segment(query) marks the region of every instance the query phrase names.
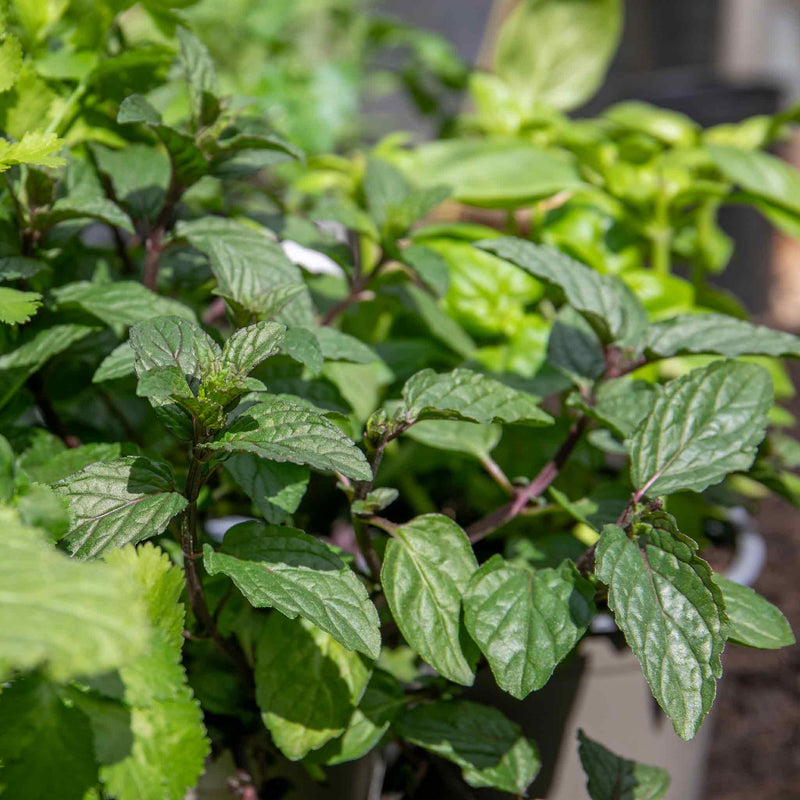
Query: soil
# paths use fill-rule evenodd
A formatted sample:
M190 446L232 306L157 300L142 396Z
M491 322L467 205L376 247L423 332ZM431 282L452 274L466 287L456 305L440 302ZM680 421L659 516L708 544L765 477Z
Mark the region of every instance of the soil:
M714 800L800 800L800 645L777 651L761 651L740 647L729 647L724 657L724 672L715 706L714 725L704 798ZM783 610L796 633L800 631L800 512L781 499L771 498L764 503L758 516L759 527L767 542L767 563L755 589Z

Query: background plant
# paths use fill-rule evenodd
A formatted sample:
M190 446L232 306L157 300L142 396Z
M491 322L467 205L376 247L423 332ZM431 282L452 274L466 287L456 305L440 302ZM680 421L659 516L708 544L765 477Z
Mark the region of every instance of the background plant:
M714 574L697 550L706 540L705 518L719 511L744 475L794 498L796 444L769 425L786 420L773 403L780 358L800 356L800 338L753 325L723 304L697 300L707 269L696 269L691 304L655 308L633 272L663 279L683 235L706 218L637 173L682 159L710 159L681 173L686 195L705 205L712 183L722 203L735 181L775 215L790 216L793 173L771 157L735 144L709 146L699 131L683 150L640 130L646 159L631 161L620 122L573 123L558 112L583 100L600 79L619 27L614 2L599 17L561 16L562 2L530 3L519 14L545 14L554 32L591 18L609 38L571 85L547 74L522 86L497 72L529 115L515 130L400 150L392 138L365 154L308 159L254 108L221 94L209 50L183 23L180 4L142 4L164 41L149 44L125 34L126 9L111 4L88 26L81 5L14 3L2 45L3 211L0 483L2 531L0 782L9 798L180 797L199 777L210 752L232 751L239 787L278 797L291 760L321 779L327 766L355 760L390 738L405 743L387 782L412 795L430 754L453 762L469 784L523 796L540 767L536 747L500 712L465 695L478 669L490 669L499 687L519 699L542 687L583 638L597 610L611 610L678 736L692 738L712 705L725 642L775 649L794 641L787 622L767 600ZM581 734L580 749L591 797L663 796L669 780L662 770L632 763ZM430 216L452 193L460 201L509 208L514 237L476 224L432 222ZM787 192L772 199L736 166L756 157L781 172ZM646 198L630 198L594 162L632 168L631 186L656 186ZM310 273L288 257L298 243L326 257L324 270ZM590 235L559 233L557 213L583 198L576 225ZM233 513L249 518L220 535L214 522ZM578 148L567 132L586 129L589 142ZM777 135L789 116L762 123ZM498 110L472 125L484 134Z

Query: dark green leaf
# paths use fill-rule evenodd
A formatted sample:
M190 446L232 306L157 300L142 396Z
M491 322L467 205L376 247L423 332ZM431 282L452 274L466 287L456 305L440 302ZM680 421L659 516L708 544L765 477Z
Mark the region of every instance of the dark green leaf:
M274 463L248 453L243 453L229 456L224 462L225 468L244 491L253 501L269 523L280 524L296 511L307 489L310 473L308 467L289 463Z

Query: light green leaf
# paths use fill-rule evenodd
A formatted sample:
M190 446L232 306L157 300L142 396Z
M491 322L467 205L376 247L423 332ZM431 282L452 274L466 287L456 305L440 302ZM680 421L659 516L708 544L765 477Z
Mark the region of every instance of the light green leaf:
M391 164L384 160L377 158L369 158L366 164L363 181L363 189L370 215L380 229L389 221L392 209L399 207L412 191L412 187L401 172Z
M646 526L637 526L638 540L631 538L617 525L607 525L603 531L596 550L596 575L608 588L608 602L628 644L638 659L654 697L670 719L677 734L686 741L695 735L712 704L716 689L715 679L721 676L720 655L724 646L727 622L722 594L712 579L710 567L695 554L697 543L677 531L673 518L658 512L648 518Z
M64 142L53 133L46 133L42 131L29 131L24 134L19 142L13 143L5 139L0 139L0 172L4 171L15 165L26 164L47 167L57 167L65 165L65 161L62 157L53 155L62 149Z
M404 286L404 293L407 298L412 309L426 325L433 336L446 346L463 357L468 358L474 351L476 347L475 343L462 327L451 318L428 293L413 285Z
M70 531L64 540L71 553L82 558L95 556L107 550L138 542L163 532L170 520L186 506L186 499L175 491L172 474L168 465L137 456L126 456L115 460L93 464L55 485L56 490L68 499L72 516Z
M135 355L130 343L126 341L119 345L102 360L94 374L92 380L94 384L126 377L135 373Z
M538 398L510 387L482 374L459 368L449 373L437 374L430 368L417 373L407 381L402 391L404 402L402 413L407 422L428 419L453 419L484 423L500 422L539 425L552 423L552 418L538 406Z
M460 766L465 781L472 787L491 787L516 795L523 795L541 767L535 744L521 735L519 726L511 722L497 709L465 701L451 702L440 701L419 706L398 716L392 726L402 738Z
M180 302L163 297L151 291L140 283L132 281L118 281L110 283L102 284L83 282L68 284L54 291L54 297L60 307L77 305L104 322L115 330L120 330L137 323L148 322L155 317L174 316L191 322L195 322L195 315L191 309Z
M529 204L562 191L579 189L584 186L573 159L562 152L541 149L517 139L456 138L421 145L410 154L409 172L419 185L444 184L451 187L455 199L467 204L483 207L516 207Z
M486 459L502 438L502 427L498 425L484 425L468 422L430 420L417 423L408 430L405 435L417 442L438 449L471 455L480 459Z
M199 118L202 114L204 93L214 93L216 81L215 66L208 49L200 39L184 27L178 26L176 30L180 46L179 67L188 86L195 116Z
M696 143L701 129L698 125L685 115L670 109L658 107L648 103L639 101L626 101L614 105L605 111L603 116L622 128L646 134L676 148L688 148Z
M37 292L29 292L0 286L0 322L8 324L20 324L29 321L37 312L42 303L42 295Z
M513 263L540 279L559 287L563 292L567 303L581 313L590 323L603 342L619 342L630 347L640 347L640 339L646 328L647 322L645 309L627 286L617 276L601 274L557 250L513 237L504 237L482 242L476 245Z
M329 326L325 326L312 329L320 345L323 358L329 361L343 361L361 364L367 364L379 361L379 357L372 348L358 339Z
M239 415L229 426L204 445L208 449L236 453L251 453L267 460L308 465L316 469L337 471L355 480L368 480L372 477L371 470L362 451L332 423L312 410L274 397L266 397Z
M301 270L287 258L278 244L267 236L264 230L231 220L214 217L207 217L177 225L177 235L188 239L191 245L209 256L212 270L218 282L217 293L257 315L269 312L275 290L292 285L304 286ZM287 325L312 326L315 314L307 288L285 305L278 318Z
M356 500L351 505L351 513L355 515L372 515L381 511L398 499L400 492L396 489L388 487L380 487L370 491L364 500Z
M541 104L561 110L571 110L588 100L600 86L617 47L622 29L623 7L621 0L528 0L517 6L505 21L498 38L494 72L510 86L520 105L532 109Z
M747 191L796 213L800 213L800 176L792 166L777 157L758 150L747 151L731 147L708 145L707 149L713 160L724 176Z
M364 756L377 746L396 715L405 706L405 697L402 685L387 672L377 669L372 674L360 703L354 711L342 736L329 742L313 754L312 758L315 763L322 763L331 766L355 760Z
M259 322L237 330L225 343L222 354L221 361L222 370L229 368L242 375L248 375L257 365L277 352L286 332L285 326L272 322Z
M448 679L463 685L471 685L474 679L474 668L465 649L465 638L461 624L462 597L470 578L477 568L477 563L465 533L454 521L440 514L426 514L393 530L391 539L387 544L381 572L381 580L389 607L406 641L422 658Z
M795 644L795 638L790 625L779 609L757 593L748 587L741 585L719 575L714 575L714 580L722 591L726 611L730 621L727 639L736 644L762 649L777 649Z
M486 657L499 686L518 699L523 699L532 691L542 688L550 678L556 666L570 653L587 630L595 611L592 585L581 577L574 568L566 564L557 569L532 570L524 566L503 560L501 556L495 555L472 576L463 599L465 626Z
M23 59L22 47L18 38L12 34L6 33L4 38L0 47L0 92L5 92L12 88L16 81L22 69Z
M229 456L224 462L224 467L255 504L268 522L275 524L281 524L296 511L307 489L310 473L308 467L289 463L274 463L248 453L243 453Z
M767 424L767 413L773 402L772 382L768 373L762 366L732 361L717 361L670 382L665 386L650 412L631 438L631 479L640 493L667 494L686 489L699 492L719 482L730 472L746 471L753 462L757 446L764 437Z
M347 649L360 651L376 660L380 651L380 636L378 616L364 585L350 568L322 541L294 528L271 526L253 522L244 522L234 527L225 534L221 550L217 553L208 545L204 546L204 565L210 575L227 574L254 607L273 607L291 619L300 615L326 632Z
M23 670L40 668L57 681L105 672L119 667L142 652L146 645L148 632L143 608L137 586L128 577L115 575L106 565L74 562L50 547L41 532L23 526L10 509L0 509L2 532L0 539L0 627L0 664Z
M721 314L711 313L707 314L685 314L652 325L646 335L645 351L652 356L664 357L692 353L710 353L732 358L744 355L764 355L780 357L800 357L800 337Z
M324 632L303 619L291 620L280 614L272 613L265 624L257 646L255 671L256 695L264 723L271 734L274 742L287 758L297 761L343 733L365 690L371 671L360 654L345 649Z
M181 660L185 611L179 599L184 586L183 574L160 549L149 543L136 549L131 546L109 553L106 558L110 567L120 576L133 576L140 586L145 598L151 627L150 649L145 655L120 669L119 674L124 687L123 698L130 707L133 741L130 753L123 759L101 767L101 779L107 792L119 800L183 800L187 789L194 786L203 771L209 747L204 731L202 712L189 687Z
M98 775L93 734L87 718L81 711L64 703L56 686L34 674L19 679L4 688L0 698L0 717L3 721L0 731L0 778L6 797L22 800L45 800L52 797L61 800L83 800L88 790L98 783Z
M579 729L578 734L580 760L587 777L587 790L592 800L658 800L666 795L670 783L670 776L664 769L639 763L616 755L597 742L592 740Z
M314 330L308 328L290 327L286 332L282 344L282 351L304 365L315 375L319 374L323 365L323 356L320 345Z

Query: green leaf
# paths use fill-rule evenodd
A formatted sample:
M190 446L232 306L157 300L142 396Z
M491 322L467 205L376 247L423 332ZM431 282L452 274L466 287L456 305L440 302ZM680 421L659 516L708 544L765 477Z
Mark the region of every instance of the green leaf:
M665 357L690 353L710 353L732 358L744 355L765 355L779 357L800 357L800 337L721 314L710 313L706 314L684 314L650 326L645 339L645 350L650 356Z
M512 208L529 204L562 191L575 190L584 186L573 158L555 150L545 150L519 140L499 138L455 138L421 145L413 151L410 158L409 170L414 180L422 185L445 184L452 188L454 199L470 205L492 208Z
M216 77L214 63L206 46L199 38L182 26L178 26L176 30L180 46L179 67L188 86L195 117L202 118L204 95L215 91Z
M548 491L555 502L575 519L585 524L599 533L605 525L616 521L624 510L630 498L630 492L624 485L614 484L608 484L599 487L586 496L574 501L570 500L566 494L551 486ZM584 549L580 547L579 546L578 557Z
M408 430L405 435L417 442L433 448L470 455L482 459L486 459L502 438L502 427L498 425L484 425L468 422L430 420L417 423Z
M540 104L562 110L571 110L588 100L600 86L617 47L622 29L623 5L620 0L535 0L519 4L504 22L496 45L495 72L511 89L520 106L533 110Z
M708 145L707 150L716 165L726 178L759 197L800 214L800 176L793 167L781 159L767 153L756 150L746 151L731 147Z
M223 349L221 360L222 370L229 368L242 375L248 375L257 365L277 352L286 332L285 326L272 322L259 322L237 330L226 342Z
M65 165L65 161L62 157L53 155L62 149L64 142L53 133L46 133L42 131L27 131L22 137L19 142L13 143L5 139L0 139L0 172L7 170L12 166L24 164L46 167L57 167Z
M116 227L133 235L134 229L130 217L113 201L101 196L82 194L76 193L57 199L51 208L37 211L33 221L36 230L46 230L61 222L76 219L95 219Z
M651 384L644 381L624 377L605 381L596 390L593 404L589 404L578 398L570 398L570 405L580 408L588 415L624 438L631 436L641 423L652 411L659 395L657 389Z
M369 364L380 360L379 356L369 346L358 339L329 326L325 326L312 329L318 341L324 359L330 361L343 361L360 364Z
M686 489L699 492L719 482L730 472L746 471L754 460L757 446L765 436L767 413L773 402L772 382L768 373L762 366L732 361L717 361L668 383L658 397L652 409L631 439L631 479L640 493L669 494Z
M418 244L410 244L401 251L400 256L403 262L408 265L425 284L439 296L446 294L450 282L449 267L445 258L431 248Z
M138 542L163 532L170 520L186 507L186 499L175 491L172 474L168 465L137 456L126 456L115 460L93 464L55 485L56 489L68 499L72 516L72 524L64 542L71 553L82 558L95 556L107 550Z
M388 222L392 210L398 208L411 192L412 188L404 176L398 169L388 162L378 158L369 158L366 164L363 181L363 189L369 213L380 229Z
M578 734L580 760L587 777L587 790L592 800L658 800L666 795L670 783L670 776L664 769L635 762L617 755L591 739L579 729Z
M23 279L27 280L42 272L48 272L52 270L46 263L37 259L19 256L5 256L0 258L0 280L7 281Z
M401 413L408 422L427 419L453 419L484 423L500 422L539 425L552 423L552 418L538 406L538 398L510 387L482 374L459 368L449 373L437 374L431 369L422 370L410 378L403 388L404 406Z
M11 510L1 508L2 532L0 539L0 630L0 661L2 665L24 670L39 668L58 681L100 673L119 667L142 652L147 643L147 626L137 586L128 577L115 575L105 564L76 563L50 547L40 532L22 525Z
M93 734L87 718L81 711L64 703L56 687L35 674L21 678L5 687L0 695L0 718L4 719L0 733L0 782L7 797L23 800L45 800L52 797L61 800L83 800L88 790L98 783L98 775Z
M119 800L183 800L187 789L194 786L203 771L209 747L204 731L202 712L189 687L181 660L185 611L179 600L184 586L183 574L160 549L149 543L139 548L128 547L107 554L107 562L118 576L133 576L145 597L151 629L150 649L146 654L120 669L119 673L124 688L123 698L130 708L133 743L129 754L123 759L101 767L101 779L107 792Z
M388 487L379 487L369 492L364 500L356 500L351 505L351 513L355 515L372 515L381 511L398 499L400 492L396 489Z
M601 274L557 250L512 237L502 238L481 242L477 246L513 263L540 279L559 287L563 292L567 302L587 319L603 342L620 342L625 345L636 347L640 346L639 340L647 326L646 312L640 302L627 286L617 276Z
M557 569L532 570L522 565L504 561L501 556L495 555L472 576L463 599L465 626L486 657L499 686L518 699L523 699L532 691L542 688L550 678L556 666L570 653L587 630L595 611L592 585L581 577L573 567L566 564Z
M45 363L98 329L90 326L71 324L60 324L35 333L14 350L0 356L0 408L4 406L14 395L27 378L43 367Z
M315 412L294 403L273 397L267 397L256 403L238 416L225 431L221 432L203 446L210 449L234 453L251 453L267 460L309 465L315 469L337 471L355 480L369 480L372 476L371 470L361 450L332 423Z
M614 105L605 111L603 116L612 121L615 125L628 130L646 134L674 147L687 148L697 143L700 127L685 115L670 109L662 108L640 101L625 101Z
M354 711L342 736L329 742L313 754L312 758L315 763L322 763L331 766L355 760L366 755L379 744L395 716L406 705L402 684L386 672L376 669L372 675L360 703Z
M721 676L720 655L724 645L727 622L722 594L712 579L710 567L695 554L697 543L679 532L669 514L657 513L647 519L646 525L637 527L638 540L631 538L617 525L607 525L603 531L596 550L596 575L608 588L608 602L628 644L638 659L654 697L670 719L677 734L686 741L693 737L712 704L716 689L715 679Z
M280 614L273 613L267 619L258 642L255 668L256 696L263 720L277 746L289 760L298 760L343 733L365 690L371 671L358 653L344 649L327 634L303 619L291 620Z
M180 302L163 297L151 291L140 283L132 281L117 281L111 283L99 284L87 282L72 283L59 288L53 293L59 307L76 305L104 322L113 329L122 331L125 327L152 320L154 317L172 316L194 322L196 317L191 309Z
M135 373L135 355L130 343L126 341L119 345L101 361L92 378L92 383L99 383L126 377Z
M426 514L392 530L392 539L387 544L381 572L381 580L389 607L406 641L422 658L448 679L463 685L471 685L474 679L474 668L465 649L461 615L462 597L470 578L477 568L477 563L465 533L454 521L440 514Z
M41 305L42 295L37 292L29 292L0 286L0 322L8 324L19 324L27 322L34 316Z
M231 220L214 217L206 217L187 223L179 223L176 230L178 236L188 239L191 245L209 256L211 268L218 282L217 293L256 314L266 313L272 304L274 290L293 285L304 286L302 274L299 268L288 259L278 244L268 237L263 230ZM312 326L314 319L314 312L310 296L307 289L288 302L279 315L279 320L287 325Z
M602 375L606 369L603 346L589 323L572 306L566 306L560 309L549 335L547 354L547 361L553 366L565 373L571 380L579 385L586 385Z
M117 115L117 121L119 124L142 123L149 125L157 126L162 124L162 118L160 114L142 95L135 94L125 98L119 107Z
M21 455L18 464L33 481L45 484L53 484L75 473L96 462L113 460L121 456L122 446L117 443L93 443L72 448L66 448L55 454L48 453L39 458L35 454L27 451Z
M736 644L762 649L778 649L795 644L795 638L790 625L780 610L764 598L748 587L741 585L719 575L714 575L714 580L722 592L726 609L730 622L727 639Z
M475 343L459 324L452 320L429 294L418 287L411 285L404 287L403 294L408 298L409 304L413 310L425 324L433 336L453 351L467 359L476 349Z
M191 410L197 408L197 401L191 389L183 372L177 366L164 366L154 368L143 373L137 384L137 396L151 398L157 400L165 400L174 399L179 402L188 401L187 407Z
M323 356L319 342L314 331L308 328L290 327L286 332L283 340L281 349L295 360L306 366L313 374L318 375L323 367Z
M15 36L5 32L5 37L0 46L0 92L5 92L12 88L22 70L23 60L22 48L19 39Z
M231 456L224 461L224 466L236 482L255 504L268 522L275 524L281 524L296 511L307 489L310 473L308 467L289 463L274 463L248 453L242 453Z
M297 529L265 525L255 522L244 522L226 532L220 552L216 552L208 545L204 546L204 564L210 576L220 573L227 574L254 607L273 607L291 619L300 615L327 633L347 649L359 651L376 660L380 651L380 636L378 616L363 584L352 570L323 542Z
M452 762L461 768L464 779L470 786L495 788L516 795L523 795L539 771L540 761L534 743L522 736L519 727L510 721L497 709L465 701L451 702L439 701L417 707L398 716L392 727L402 738Z

